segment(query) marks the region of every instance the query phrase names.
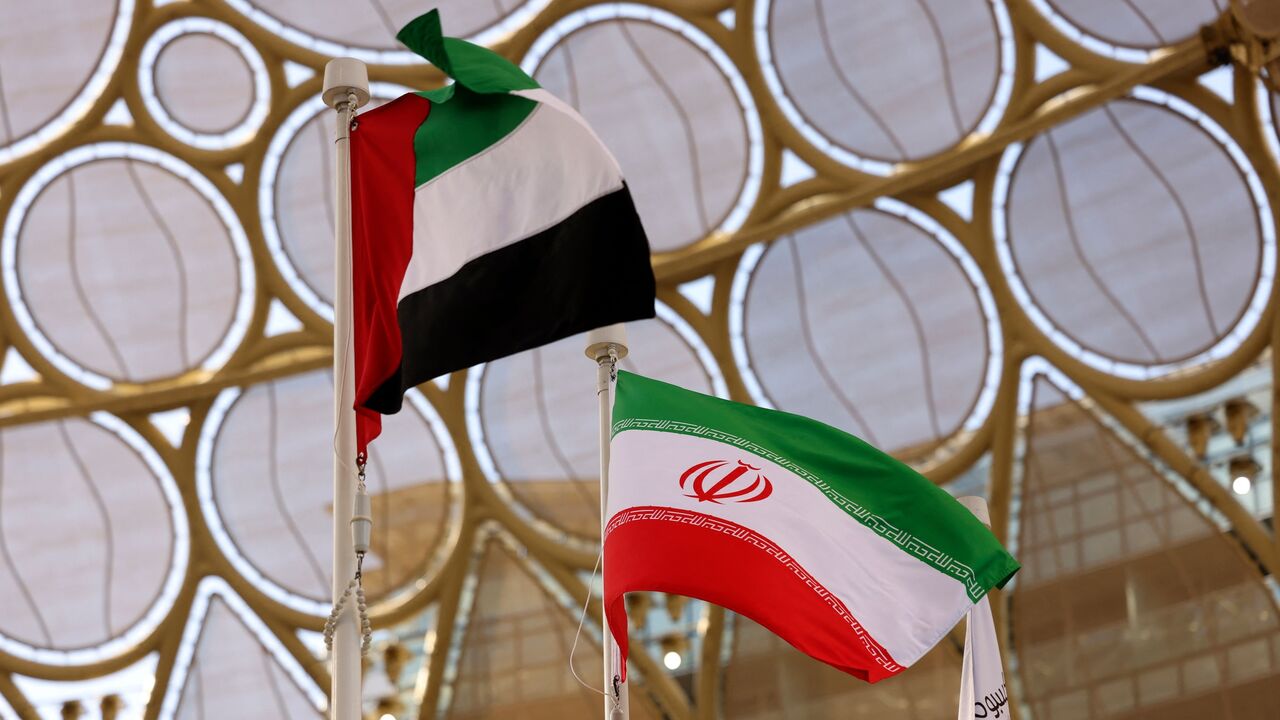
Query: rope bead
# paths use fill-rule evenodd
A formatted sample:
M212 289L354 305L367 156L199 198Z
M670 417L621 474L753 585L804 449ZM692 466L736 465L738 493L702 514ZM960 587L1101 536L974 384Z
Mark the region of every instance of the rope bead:
M361 656L367 655L372 645L372 625L368 613L366 596L362 586L357 578L353 578L331 610L324 625L323 633L326 649L331 654L333 650L334 637L339 620L354 590L357 615L361 631Z

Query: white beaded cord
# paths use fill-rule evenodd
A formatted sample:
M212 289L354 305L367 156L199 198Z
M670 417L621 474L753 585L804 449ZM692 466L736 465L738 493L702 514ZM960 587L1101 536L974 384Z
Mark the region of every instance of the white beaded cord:
M362 566L365 553L357 539L357 561L355 574L331 610L326 620L323 631L324 640L327 651L332 655L334 638L338 621L354 591L357 616L360 622L361 636L361 657L367 656L372 644L372 627L367 606L367 600L362 584ZM360 498L367 498L367 492L365 468L365 459L362 453L357 459L358 474L357 479L357 507L361 506Z
M367 655L372 643L372 628L370 619L368 615L366 598L362 585L357 577L353 577L342 595L332 609L326 620L323 632L325 644L327 651L332 653L337 623L354 588L356 599L356 609L360 621L362 637L361 648L361 656Z

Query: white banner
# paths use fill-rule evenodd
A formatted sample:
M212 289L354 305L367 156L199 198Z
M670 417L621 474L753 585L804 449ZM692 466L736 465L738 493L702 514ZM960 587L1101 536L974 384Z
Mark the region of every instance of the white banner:
M991 611L987 597L983 597L968 613L960 693L958 720L999 719L1009 717L1008 696L998 643Z

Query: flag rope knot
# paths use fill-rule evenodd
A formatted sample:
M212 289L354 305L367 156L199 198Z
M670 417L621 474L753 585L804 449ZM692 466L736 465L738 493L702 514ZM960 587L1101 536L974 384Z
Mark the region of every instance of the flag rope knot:
M597 359L598 366L603 366L607 363L609 367L609 379L611 383L617 381L617 364L619 360L617 347L611 343L608 347L607 355L600 355ZM601 393L607 391L608 387L598 387L597 392L597 397Z
M349 131L355 130L358 126L358 121L356 118L356 111L358 107L357 98L355 92L348 92L347 101L343 109L348 116L348 127Z

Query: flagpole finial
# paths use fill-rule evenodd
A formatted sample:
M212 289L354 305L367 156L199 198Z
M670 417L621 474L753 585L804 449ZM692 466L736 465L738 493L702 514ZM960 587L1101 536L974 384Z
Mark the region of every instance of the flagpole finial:
M593 330L588 333L585 353L587 357L598 362L603 358L612 354L615 360L620 360L628 356L627 337L624 323L617 323Z
M599 361L603 357L610 355L612 350L618 360L627 356L628 352L625 324L617 323L590 331L587 336L587 344L584 352L588 358Z
M985 525L990 527L991 523L988 505L985 499L979 496L963 496L956 499L969 510Z
M352 58L336 58L329 61L325 66L322 98L326 105L337 109L340 104L347 102L348 94L354 94L357 108L365 105L370 98L367 66L362 61Z

